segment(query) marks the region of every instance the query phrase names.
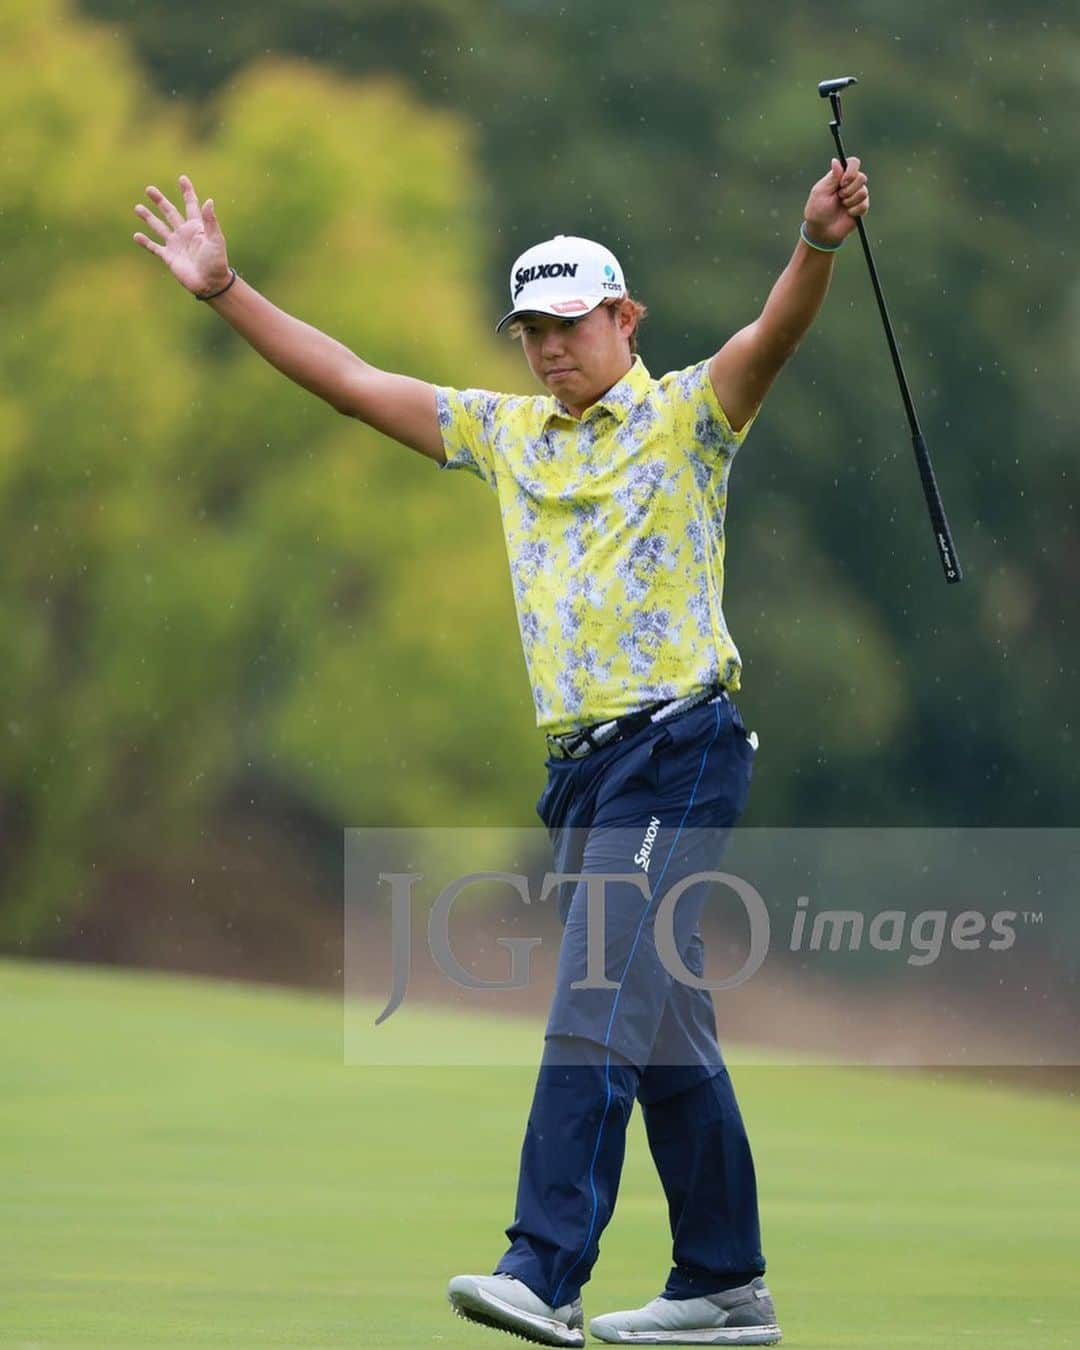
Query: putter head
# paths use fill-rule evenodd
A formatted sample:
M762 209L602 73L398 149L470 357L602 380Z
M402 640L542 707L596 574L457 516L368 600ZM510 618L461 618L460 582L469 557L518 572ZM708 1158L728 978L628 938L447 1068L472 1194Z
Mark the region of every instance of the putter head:
M855 76L837 78L820 82L818 86L819 97L825 98L836 95L843 89L858 82Z

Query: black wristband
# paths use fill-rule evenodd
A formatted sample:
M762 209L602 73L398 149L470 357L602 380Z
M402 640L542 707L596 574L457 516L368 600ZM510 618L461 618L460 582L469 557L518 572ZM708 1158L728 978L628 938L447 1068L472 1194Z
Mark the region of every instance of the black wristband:
M207 295L195 295L196 300L203 301L211 300L223 294L234 284L238 274L235 268L230 267L231 277L227 285L217 292Z

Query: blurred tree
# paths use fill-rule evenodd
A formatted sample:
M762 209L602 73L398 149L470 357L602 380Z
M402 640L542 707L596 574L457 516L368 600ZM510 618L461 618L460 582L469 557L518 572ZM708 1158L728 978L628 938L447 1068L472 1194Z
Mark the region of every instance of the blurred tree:
M7 380L0 408L0 512L6 559L0 615L0 666L5 672L5 753L0 762L4 937L10 944L45 933L90 899L99 878L130 862L175 871L214 827L215 803L238 782L277 781L333 827L431 817L447 824L520 788L514 766L533 746L523 662L492 680L488 657L515 627L508 577L489 565L500 547L498 519L483 485L449 474L334 411L280 376L130 240L148 180L179 202L178 171L214 198L235 262L255 285L377 363L447 379L462 347L496 385L519 374L507 349L484 337L476 280L482 189L471 166L469 138L452 115L427 110L389 79L361 84L276 56L254 62L198 110L213 130L197 144L186 107L155 104L125 43L52 1L23 0L3 10L0 107L12 133L0 169L5 318L0 334ZM492 766L474 741L490 725L509 757Z
M868 224L908 372L969 578L959 589L941 583L887 350L857 241L844 250L825 312L773 392L734 473L729 520L728 620L746 658L744 706L764 740L748 821L1064 823L1078 806L1074 716L1080 637L1072 620L1080 543L1068 478L1077 431L1076 275L1071 242L1079 188L1070 121L1080 42L1074 12L1059 1L1019 12L1002 2L953 11L847 0L780 11L694 1L661 9L600 0L559 7L533 0L369 0L362 3L258 4L258 42L358 73L393 70L474 128L491 187L486 311L496 313L504 268L524 245L557 231L593 233L620 251L632 285L651 306L642 351L655 373L696 360L756 314L790 254L805 195L834 152L816 82L829 74L856 72L863 82L846 100L845 143L872 173L873 205ZM255 6L181 11L158 0L84 0L92 11L128 23L162 90L201 94L252 55ZM471 362L460 361L455 382L477 383Z
M851 71L864 82L846 100L845 142L872 174L871 237L969 581L946 589L937 571L902 413L862 258L849 243L822 316L773 393L736 466L731 494L726 612L745 659L743 708L763 737L748 822L1071 824L1077 803L1075 590L1080 550L1071 482L1078 421L1072 109L1080 35L1064 6L930 10L852 0L779 12L693 1L660 9L596 0L559 8L526 0L383 0L171 6L160 0L85 0L93 25L56 1L15 0L0 15L7 152L0 165L7 386L0 396L0 501L8 549L0 653L9 688L0 796L7 935L38 932L120 858L155 847L176 868L212 820L215 801L274 782L330 830L351 823L527 821L542 772L492 497L330 412L281 378L129 243L145 182L173 191L180 170L216 199L234 260L260 290L378 363L453 383L528 388L517 354L488 340L508 263L522 246L560 229L610 241L650 309L643 354L655 373L699 358L756 314L791 251L805 194L832 154L818 78Z

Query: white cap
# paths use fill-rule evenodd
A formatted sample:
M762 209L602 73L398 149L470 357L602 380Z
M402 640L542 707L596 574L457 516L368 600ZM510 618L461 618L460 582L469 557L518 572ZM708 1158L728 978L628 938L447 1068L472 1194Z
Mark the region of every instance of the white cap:
M627 291L621 266L612 252L596 242L576 236L557 235L552 239L533 246L517 258L510 272L510 293L514 308L499 321L496 332L523 313L542 313L564 318L579 317L591 311L604 300L625 296Z

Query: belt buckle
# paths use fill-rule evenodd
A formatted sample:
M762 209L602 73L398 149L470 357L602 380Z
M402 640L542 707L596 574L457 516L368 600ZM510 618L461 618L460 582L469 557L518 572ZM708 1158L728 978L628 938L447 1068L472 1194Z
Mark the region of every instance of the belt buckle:
M557 759L580 758L591 749L587 739L579 732L569 732L548 737L549 748Z
M618 719L554 736L548 738L549 747L557 751L557 757L564 758L580 759L618 739ZM600 739L602 733L615 733L605 735Z

